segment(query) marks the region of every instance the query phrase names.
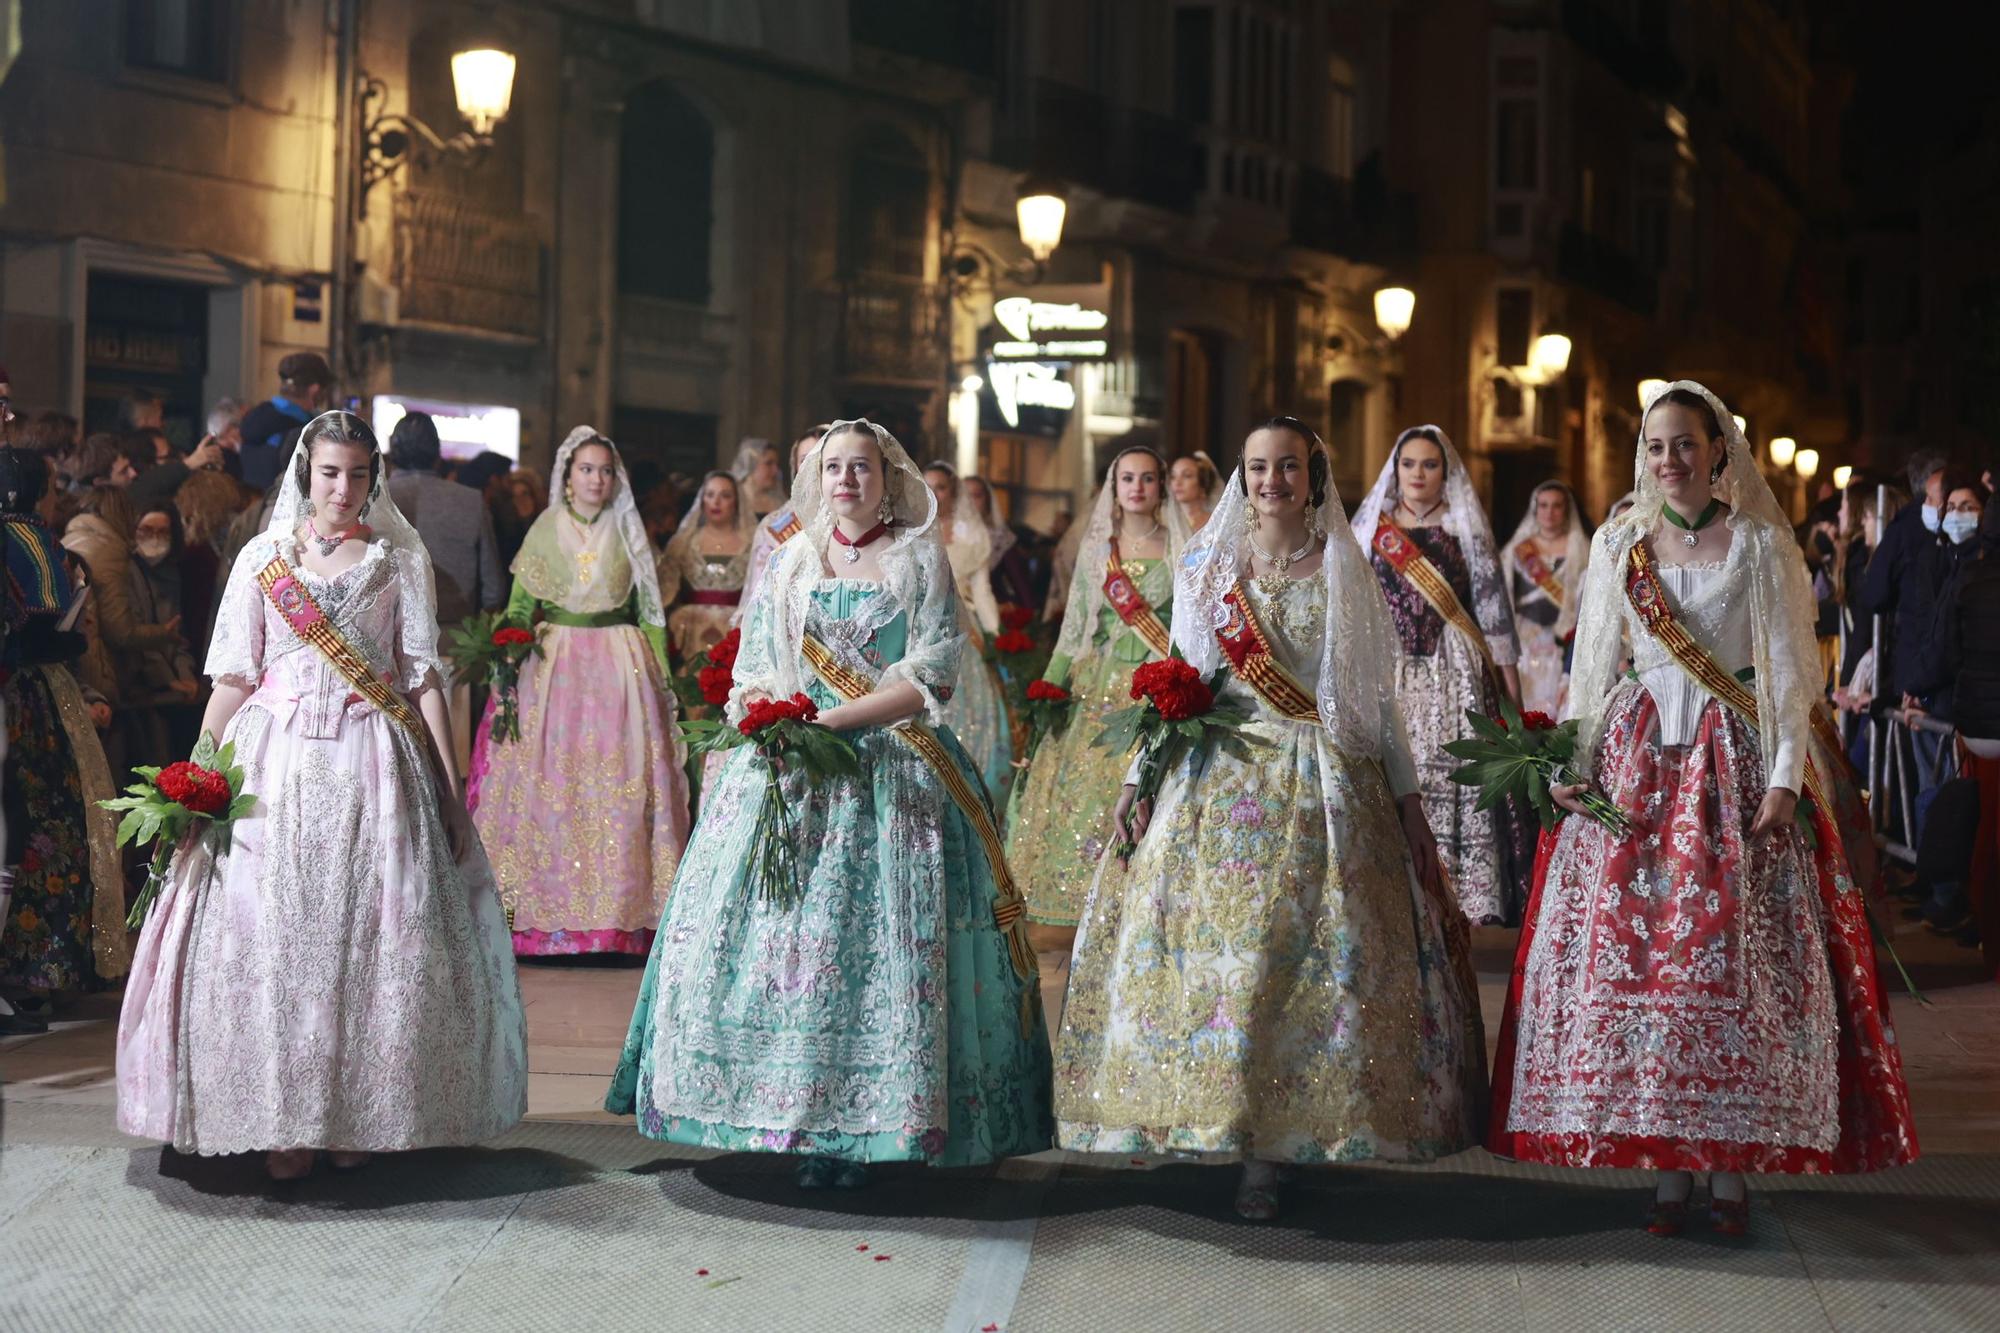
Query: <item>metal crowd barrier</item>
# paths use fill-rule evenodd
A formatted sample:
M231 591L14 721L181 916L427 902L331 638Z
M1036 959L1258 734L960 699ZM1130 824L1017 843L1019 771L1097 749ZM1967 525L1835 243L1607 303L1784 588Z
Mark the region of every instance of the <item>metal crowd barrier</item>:
M1870 721L1869 776L1872 817L1886 854L1912 867L1918 858L1913 844L1917 824L1915 806L1918 793L1958 776L1957 731L1950 723L1922 714L1891 708ZM1936 742L1919 745L1919 735L1936 737Z

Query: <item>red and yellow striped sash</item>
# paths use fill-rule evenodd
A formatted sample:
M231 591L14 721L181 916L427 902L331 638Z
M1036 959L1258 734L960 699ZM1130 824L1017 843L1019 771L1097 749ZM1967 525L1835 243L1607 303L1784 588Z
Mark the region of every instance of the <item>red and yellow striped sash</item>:
M1629 601L1645 629L1696 682L1755 729L1762 732L1756 697L1743 681L1722 666L1690 633L1674 614L1661 584L1656 560L1643 540L1630 547L1625 585ZM1827 802L1818 767L1808 748L1804 782L1808 795L1825 811L1834 808Z
M1372 544L1373 550L1401 575L1444 620L1472 642L1490 670L1495 669L1495 662L1482 630L1460 601L1447 578L1427 557L1403 528L1383 517L1378 523Z
M376 676L317 604L282 556L275 557L258 575L258 581L270 602L300 638L317 650L356 691L409 731L420 746L428 746L428 738L418 717L405 698Z
M1029 984L1027 991L1039 1005L1038 964L1026 934L1026 903L1010 872L1002 843L984 795L971 786L935 732L921 722L913 721L888 729L890 734L917 754L932 771L954 803L971 824L984 849L998 892L993 911L995 924L1007 935L1010 959L1017 975ZM829 648L810 634L802 639L802 652L818 677L842 699L851 702L873 693L878 682L840 663ZM1030 1012L1024 999L1024 1023Z
M1239 582L1223 599L1228 615L1225 625L1215 630L1216 638L1235 675L1251 687L1276 713L1295 721L1320 723L1315 697L1278 662Z
M1171 644L1169 631L1123 566L1116 538L1109 543L1103 591L1107 601L1125 624L1143 639L1152 650L1163 658L1170 654Z
M1560 609L1565 603L1565 589L1555 571L1541 555L1531 537L1516 545L1514 555L1521 568L1544 594Z

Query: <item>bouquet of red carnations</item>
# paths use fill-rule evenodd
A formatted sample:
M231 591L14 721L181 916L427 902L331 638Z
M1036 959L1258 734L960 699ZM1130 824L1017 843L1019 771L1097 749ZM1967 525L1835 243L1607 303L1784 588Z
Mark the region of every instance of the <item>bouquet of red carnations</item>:
M709 649L703 659L706 664L698 669L696 676L698 691L704 705L718 708L726 705L733 686L733 667L740 651L741 629L731 629L725 637Z
M859 758L851 742L817 722L818 708L808 696L800 692L785 700L758 700L750 704L742 721L733 727L722 721L699 719L680 723L692 755L705 755L751 744L766 769L766 781L752 837L752 855L760 896L787 911L796 906L805 891L799 874L794 827L783 796L781 778L787 768L801 772L812 782L860 774Z
M501 612L484 612L472 616L447 632L447 652L459 677L483 676L493 694L495 711L489 735L496 744L520 738L518 685L521 668L529 657L541 655L537 636L531 629L506 622Z
M1139 763L1134 803L1155 799L1165 773L1192 746L1203 742L1211 732L1219 733L1224 746L1242 744L1237 734L1250 718L1242 709L1216 703L1228 669L1218 669L1206 682L1192 665L1177 656L1144 664L1135 670L1129 695L1142 703L1112 713L1093 744L1119 752L1139 748ZM1137 844L1123 840L1112 851L1122 861L1129 858Z
M1479 789L1478 810L1488 810L1511 798L1524 800L1534 807L1544 828L1554 828L1560 817L1550 793L1551 787L1583 781L1574 771L1578 724L1575 720L1558 724L1543 711L1522 712L1504 697L1498 719L1467 710L1465 716L1475 735L1445 744L1444 751L1468 762L1450 775L1452 781ZM1578 799L1592 818L1620 836L1629 830L1629 818L1595 787L1587 787Z
M127 786L127 795L99 802L104 809L126 812L117 829L117 844L152 841L153 849L145 883L127 917L128 927L138 930L166 881L173 853L187 833L205 823L220 831L226 849L230 824L254 807L255 797L242 791L243 771L234 764L233 742L218 748L212 734L203 732L190 759L163 767L137 766L132 772L142 780Z
M1069 717L1073 701L1070 691L1054 682L1039 678L1029 682L1025 690L1022 711L1029 727L1029 739L1024 753L1031 759L1039 745L1046 736L1063 728Z

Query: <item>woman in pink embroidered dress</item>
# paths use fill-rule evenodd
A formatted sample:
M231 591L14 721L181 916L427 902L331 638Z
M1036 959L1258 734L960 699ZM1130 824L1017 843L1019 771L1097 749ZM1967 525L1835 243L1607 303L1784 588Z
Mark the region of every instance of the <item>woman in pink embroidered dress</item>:
M206 662L215 687L202 728L232 743L257 806L223 837L212 832L182 848L141 936L119 1022L117 1069L120 1128L194 1154L264 1151L273 1178L301 1177L324 1149L337 1169L352 1169L374 1152L478 1142L510 1128L526 1114L525 1024L507 931L488 861L459 801L442 693L432 572L421 541L381 487L381 454L369 426L350 413L326 412L303 430L267 528L235 560ZM316 609L386 691L366 690L296 630ZM259 575L282 560L274 586L285 611L268 596Z

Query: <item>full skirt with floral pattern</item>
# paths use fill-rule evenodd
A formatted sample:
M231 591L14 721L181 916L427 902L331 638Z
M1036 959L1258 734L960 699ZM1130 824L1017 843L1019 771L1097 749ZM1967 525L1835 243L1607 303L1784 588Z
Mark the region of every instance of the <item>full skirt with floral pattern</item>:
M1589 819L1568 818L1544 841L1503 1019L1488 1145L1497 1155L1561 1165L1759 1172L1862 1172L1914 1161L1918 1151L1896 1040L1846 839L1858 807L1843 799L1836 758L1815 746L1835 810L1802 805L1811 827L1753 839L1749 832L1768 785L1757 734L1720 702L1708 702L1689 746L1662 746L1653 696L1634 681L1613 694L1597 768L1597 783L1634 821L1622 838Z
M960 1167L1049 1147L1049 1048L1033 979L1017 975L994 915L995 881L975 829L924 761L885 729L852 732L863 773L814 785L795 772L784 780L804 898L789 907L763 897L751 850L768 770L750 746L729 751L682 862L645 973L606 1109L636 1115L641 1133L694 1146ZM937 734L968 786L978 787L971 760L946 727ZM817 681L809 688L823 709L836 701Z
M453 862L427 757L409 732L369 704L351 702L331 739L305 735L294 703L270 688L245 703L226 730L258 806L234 824L226 851L213 831L180 853L143 929L123 1003L117 1046L118 1119L123 1131L203 1154L298 1148L383 1151L478 1142L514 1126L526 1113L527 1074L525 1021L505 919L486 858L476 841L463 862Z
M1200 1152L1299 1162L1432 1159L1475 1144L1484 1115L1484 1049L1476 987L1458 927L1416 881L1392 795L1379 762L1342 752L1321 726L1281 719L1232 681L1224 698L1254 711L1240 756L1209 742L1166 777L1151 825L1127 868L1105 857L1082 915L1056 1057L1058 1141L1070 1150L1124 1153Z

